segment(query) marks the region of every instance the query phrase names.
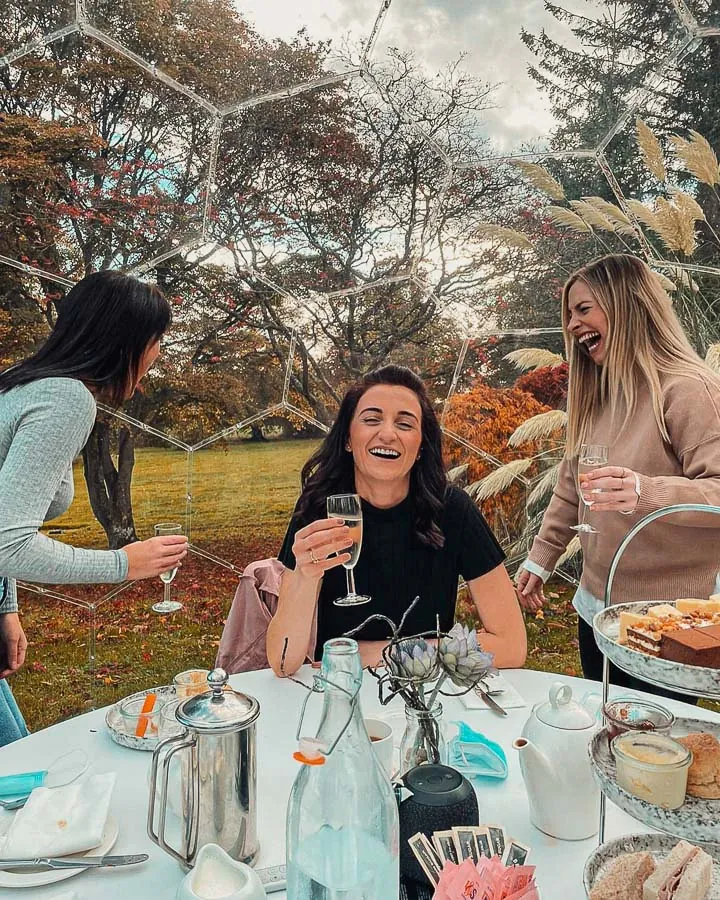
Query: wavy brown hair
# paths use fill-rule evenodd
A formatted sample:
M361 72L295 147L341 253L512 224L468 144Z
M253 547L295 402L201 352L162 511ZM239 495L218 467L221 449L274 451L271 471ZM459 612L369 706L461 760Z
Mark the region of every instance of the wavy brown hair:
M415 533L420 542L432 548L442 548L445 539L439 524L444 505L447 482L442 456L440 424L429 400L423 381L412 370L396 365L387 365L366 374L346 391L333 426L321 445L305 464L301 474L302 491L295 514L299 520L305 523L326 517L326 500L329 495L355 491L354 463L352 453L346 450L351 422L360 399L369 388L378 385L402 386L414 392L421 407L422 452L410 471L410 494L414 497L416 514Z
M650 392L655 420L665 440L670 441L663 415L662 375L683 375L720 385L720 379L693 349L658 278L644 261L631 255L613 254L597 259L573 273L564 286L562 297L562 320L569 370L568 396L567 457L577 455L588 434L597 411L608 403L618 408L621 401L625 404L625 423L631 418L636 405L639 386L645 381ZM570 290L579 280L587 287L607 318L606 353L602 365L597 365L580 348L576 340L567 330L569 321L568 298Z

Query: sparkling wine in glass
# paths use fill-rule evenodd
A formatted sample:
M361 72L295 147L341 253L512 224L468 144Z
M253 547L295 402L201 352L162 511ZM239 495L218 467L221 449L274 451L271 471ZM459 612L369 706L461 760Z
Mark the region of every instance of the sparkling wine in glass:
M581 475L608 464L608 447L604 445L582 444L578 460L578 492L584 505L580 523L575 526L571 526L572 529L582 533L599 533L591 524L585 522L586 511L593 506L593 501L586 501L582 493L580 479Z
M342 518L350 531L350 536L353 541L353 545L341 552L350 554L350 559L343 564L346 571L347 591L346 596L338 598L333 603L338 606L351 606L364 604L370 601L370 596L357 594L355 587L354 574L354 568L361 552L363 527L361 499L357 494L330 495L327 499L327 513L330 518Z
M182 609L182 603L170 599L171 584L178 570L178 566L160 573L159 577L163 583L164 587L164 593L163 600L152 605L152 610L160 614L168 614ZM158 523L154 527L155 536L183 534L183 528L181 524L169 522Z

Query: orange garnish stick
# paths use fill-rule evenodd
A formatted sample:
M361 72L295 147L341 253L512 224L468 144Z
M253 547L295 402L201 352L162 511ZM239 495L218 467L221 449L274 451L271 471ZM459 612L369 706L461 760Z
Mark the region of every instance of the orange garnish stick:
M148 713L152 712L156 701L156 694L151 692L146 695L137 724L135 733L137 737L144 739L149 720L147 716Z

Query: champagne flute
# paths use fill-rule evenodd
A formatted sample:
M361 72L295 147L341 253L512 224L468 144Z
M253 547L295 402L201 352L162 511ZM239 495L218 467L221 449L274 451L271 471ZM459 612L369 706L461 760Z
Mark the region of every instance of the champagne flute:
M608 465L608 447L604 445L582 444L578 460L578 492L583 504L583 509L580 523L570 528L581 533L595 534L600 532L590 524L585 522L586 511L593 506L593 501L586 501L582 493L580 482L580 475L604 466Z
M164 593L163 600L152 605L152 610L160 614L168 614L182 609L182 603L170 599L170 586L178 570L178 566L160 573L160 578L164 586ZM165 522L154 525L154 532L156 536L183 534L183 527L180 523Z
M342 606L362 605L370 601L371 597L366 595L357 594L355 587L354 574L353 570L358 560L361 551L363 525L361 499L357 494L330 495L327 499L327 509L328 517L344 519L346 525L350 530L350 536L353 541L352 546L342 551L350 553L350 560L342 564L346 570L347 592L346 596L335 599L333 605Z

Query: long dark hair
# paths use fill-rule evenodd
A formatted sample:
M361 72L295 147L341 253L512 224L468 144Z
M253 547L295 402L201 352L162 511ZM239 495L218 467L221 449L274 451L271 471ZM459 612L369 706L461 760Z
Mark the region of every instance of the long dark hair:
M360 399L369 388L378 385L404 386L416 395L422 411L422 439L420 456L410 471L410 493L415 501L416 518L415 531L417 537L424 545L437 549L444 545L444 537L439 524L447 487L447 480L442 459L440 424L429 400L423 381L410 369L395 365L387 365L366 374L346 391L333 426L321 445L303 467L301 475L302 492L295 516L306 522L326 517L326 497L332 494L354 491L355 485L353 456L346 449L351 422Z
M80 380L111 406L118 406L125 400L129 388L137 379L141 358L150 345L159 339L169 326L171 318L170 307L159 288L118 272L107 270L88 275L75 285L64 298L56 302L57 318L54 328L45 342L35 354L0 373L0 392L47 377L68 377Z

